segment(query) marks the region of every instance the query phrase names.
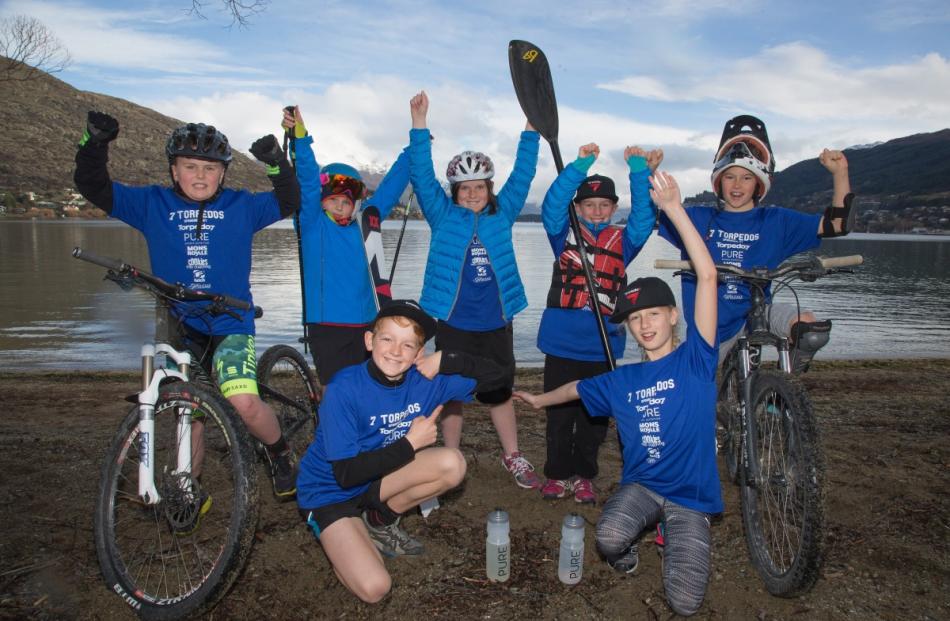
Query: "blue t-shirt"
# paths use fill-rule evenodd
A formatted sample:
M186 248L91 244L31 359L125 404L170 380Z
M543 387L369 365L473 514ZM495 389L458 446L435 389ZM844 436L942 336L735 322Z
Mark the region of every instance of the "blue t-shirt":
M142 232L147 242L152 273L170 283L180 283L190 288L224 294L252 303L249 278L251 270L252 242L256 232L281 219L278 203L273 192L257 193L224 189L215 200L205 205L200 234L197 230L199 206L180 197L170 188L158 186L131 187L114 182L112 215ZM212 318L211 335L255 334L253 311L234 311L241 316L240 321L226 314ZM185 323L203 333L209 333L207 324L203 320L189 319Z
M735 265L744 269L759 267L774 269L790 256L819 246L818 228L822 214L805 214L781 207L757 208L743 212L729 212L709 206L687 207L686 212L704 241L715 263ZM718 284L718 338L722 343L740 332L745 323L750 306L749 286L736 278ZM691 322L694 313L695 279L682 278L683 315ZM665 215L660 215L659 234L681 250L683 260L688 258L676 230ZM765 294L771 299L768 289Z
M499 329L506 325L502 310L500 292L487 250L475 234L468 248L462 268L458 297L451 314L446 322L453 328L470 331L487 331Z
M584 406L592 416L610 416L615 419L623 447L622 484L638 483L669 500L703 513L718 513L723 510L716 458L715 432L717 347L710 346L690 324L685 343L660 360L620 366L616 370L580 381L577 387Z
M436 407L449 401L469 401L476 384L476 380L459 375L438 375L432 380L427 379L413 367L408 370L402 383L395 387L384 386L370 376L366 362L340 370L328 385L320 410L320 422L314 439L300 463L297 485L297 502L301 508L312 509L344 501L359 496L369 487L370 483L342 489L333 474L332 462L354 457L361 453L386 447L406 435L413 419L419 416L429 416Z

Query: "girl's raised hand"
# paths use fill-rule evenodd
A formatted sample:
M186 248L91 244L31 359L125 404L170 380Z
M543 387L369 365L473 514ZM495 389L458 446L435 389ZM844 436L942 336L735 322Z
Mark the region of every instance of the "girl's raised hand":
M662 161L664 156L663 150L661 148L657 148L648 152L646 155L647 164L650 170L655 173Z
M680 192L678 185L674 177L670 174L666 172L658 172L649 178L651 186L650 193L651 198L656 205L664 212L678 207L682 208Z
M623 157L625 163L631 156L638 156L647 159L647 152L638 146L627 146L624 150Z
M427 114L429 105L429 101L425 91L421 91L410 99L410 110L414 128L425 128Z
M578 158L584 158L590 155L593 155L595 159L599 156L600 150L599 146L595 143L588 143L580 147L578 151Z

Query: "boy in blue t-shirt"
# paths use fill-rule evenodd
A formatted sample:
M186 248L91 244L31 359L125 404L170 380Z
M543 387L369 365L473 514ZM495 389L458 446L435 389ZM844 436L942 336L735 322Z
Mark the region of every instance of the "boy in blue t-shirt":
M817 159L833 176L833 195L831 204L823 214L807 214L780 207L756 209L770 188L774 167L774 160L764 124L754 116L742 115L727 122L711 176L713 189L719 198L718 206L695 206L686 210L696 229L700 232L716 264L732 264L745 269L756 267L775 268L792 255L818 247L822 238L846 235L850 230L855 214L852 210L847 158L841 151L824 150ZM801 311L793 304L772 304L770 291L765 291L769 298L769 317L772 333L790 338L793 369L798 372L806 370L813 356L830 339L831 321L819 321L811 311ZM751 303L748 284L738 279L728 279L719 286L719 321L720 363L743 331ZM694 302L695 284L690 278L682 278L683 307L688 318ZM666 218L661 216L659 234L685 253L682 242Z
M623 471L619 489L607 500L596 527L596 547L615 570L631 574L638 566L638 543L641 531L662 520L666 526L663 552L663 577L668 603L680 615L694 614L702 603L710 574L711 540L709 515L723 511L715 452L716 351L716 269L703 242L683 208L677 184L671 175L660 173L651 177L651 198L678 231L697 277L694 315L689 323L686 341L678 346L674 330L679 318L672 291L661 279L652 277L636 279L622 292L610 321L625 324L646 355L646 362L622 366L611 372L567 384L538 396L516 391L515 396L537 409L579 398L591 416L614 417L623 448Z
M112 181L107 168L109 143L119 135L119 121L107 114L90 110L84 135L77 151L74 179L81 194L103 211L141 231L147 243L152 271L163 280L230 296L252 303L250 284L253 238L256 232L295 212L300 207L300 189L292 170L274 136L266 136L252 143L250 152L264 164L274 191L257 193L228 189L222 185L233 153L225 135L212 126L191 123L173 130L165 146L172 186L154 185L135 187ZM296 456L283 435L273 410L257 395L254 310L227 313L209 319L181 313L186 343L208 375L214 375L222 392L240 416L251 435L266 446L275 496L287 500L295 494ZM208 512L212 499L206 494L194 500L199 503L199 515ZM195 455L194 464L200 464L202 454Z
M326 388L315 438L301 462L297 485L299 510L321 545L341 582L362 600L371 603L384 597L392 585L381 555L422 554L423 546L398 526L401 514L460 484L466 472L466 460L457 448L433 447L437 434L436 423L445 401L468 401L475 390L492 390L506 383L504 370L489 361L447 350L423 357L423 344L436 333L436 322L413 300L395 300L384 306L365 335L365 345L372 355L365 363L341 369Z

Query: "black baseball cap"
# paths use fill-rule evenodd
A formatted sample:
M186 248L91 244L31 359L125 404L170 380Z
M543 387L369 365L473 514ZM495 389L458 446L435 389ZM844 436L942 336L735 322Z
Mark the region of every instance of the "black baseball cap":
M664 306L676 306L676 301L673 292L667 283L658 277L644 277L631 282L618 297L614 312L609 319L613 323L622 323L633 312L640 309Z
M435 335L436 331L436 321L427 313L422 308L416 301L408 299L389 300L377 313L376 320L386 317L401 316L409 319L420 325L423 330L425 342Z
M576 203L588 198L606 198L614 202L618 201L613 180L608 177L600 175L593 175L584 179L578 189L574 201Z

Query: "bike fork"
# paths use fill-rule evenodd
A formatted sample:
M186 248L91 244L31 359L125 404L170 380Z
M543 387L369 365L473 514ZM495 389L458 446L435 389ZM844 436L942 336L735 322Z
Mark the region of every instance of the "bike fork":
M740 467L745 474L744 481L746 485L755 485L754 467L755 459L753 454L755 449L751 434L753 422L750 408L752 393L752 386L754 378L752 372L753 365L749 342L746 337L740 337L738 341L738 357L739 363L738 367L740 386L740 419L741 437L740 444L742 448L741 452Z
M189 352L180 352L164 344L144 344L141 351L142 363L142 390L138 396L138 451L139 463L138 494L148 506L161 502L161 496L155 484L155 407L158 401L160 384L165 378L172 377L187 381L191 357ZM191 474L191 411L183 411L178 418L177 428L178 449L176 474ZM163 353L173 359L178 366L178 370L155 369L154 362L156 353ZM184 477L190 487L190 477Z

